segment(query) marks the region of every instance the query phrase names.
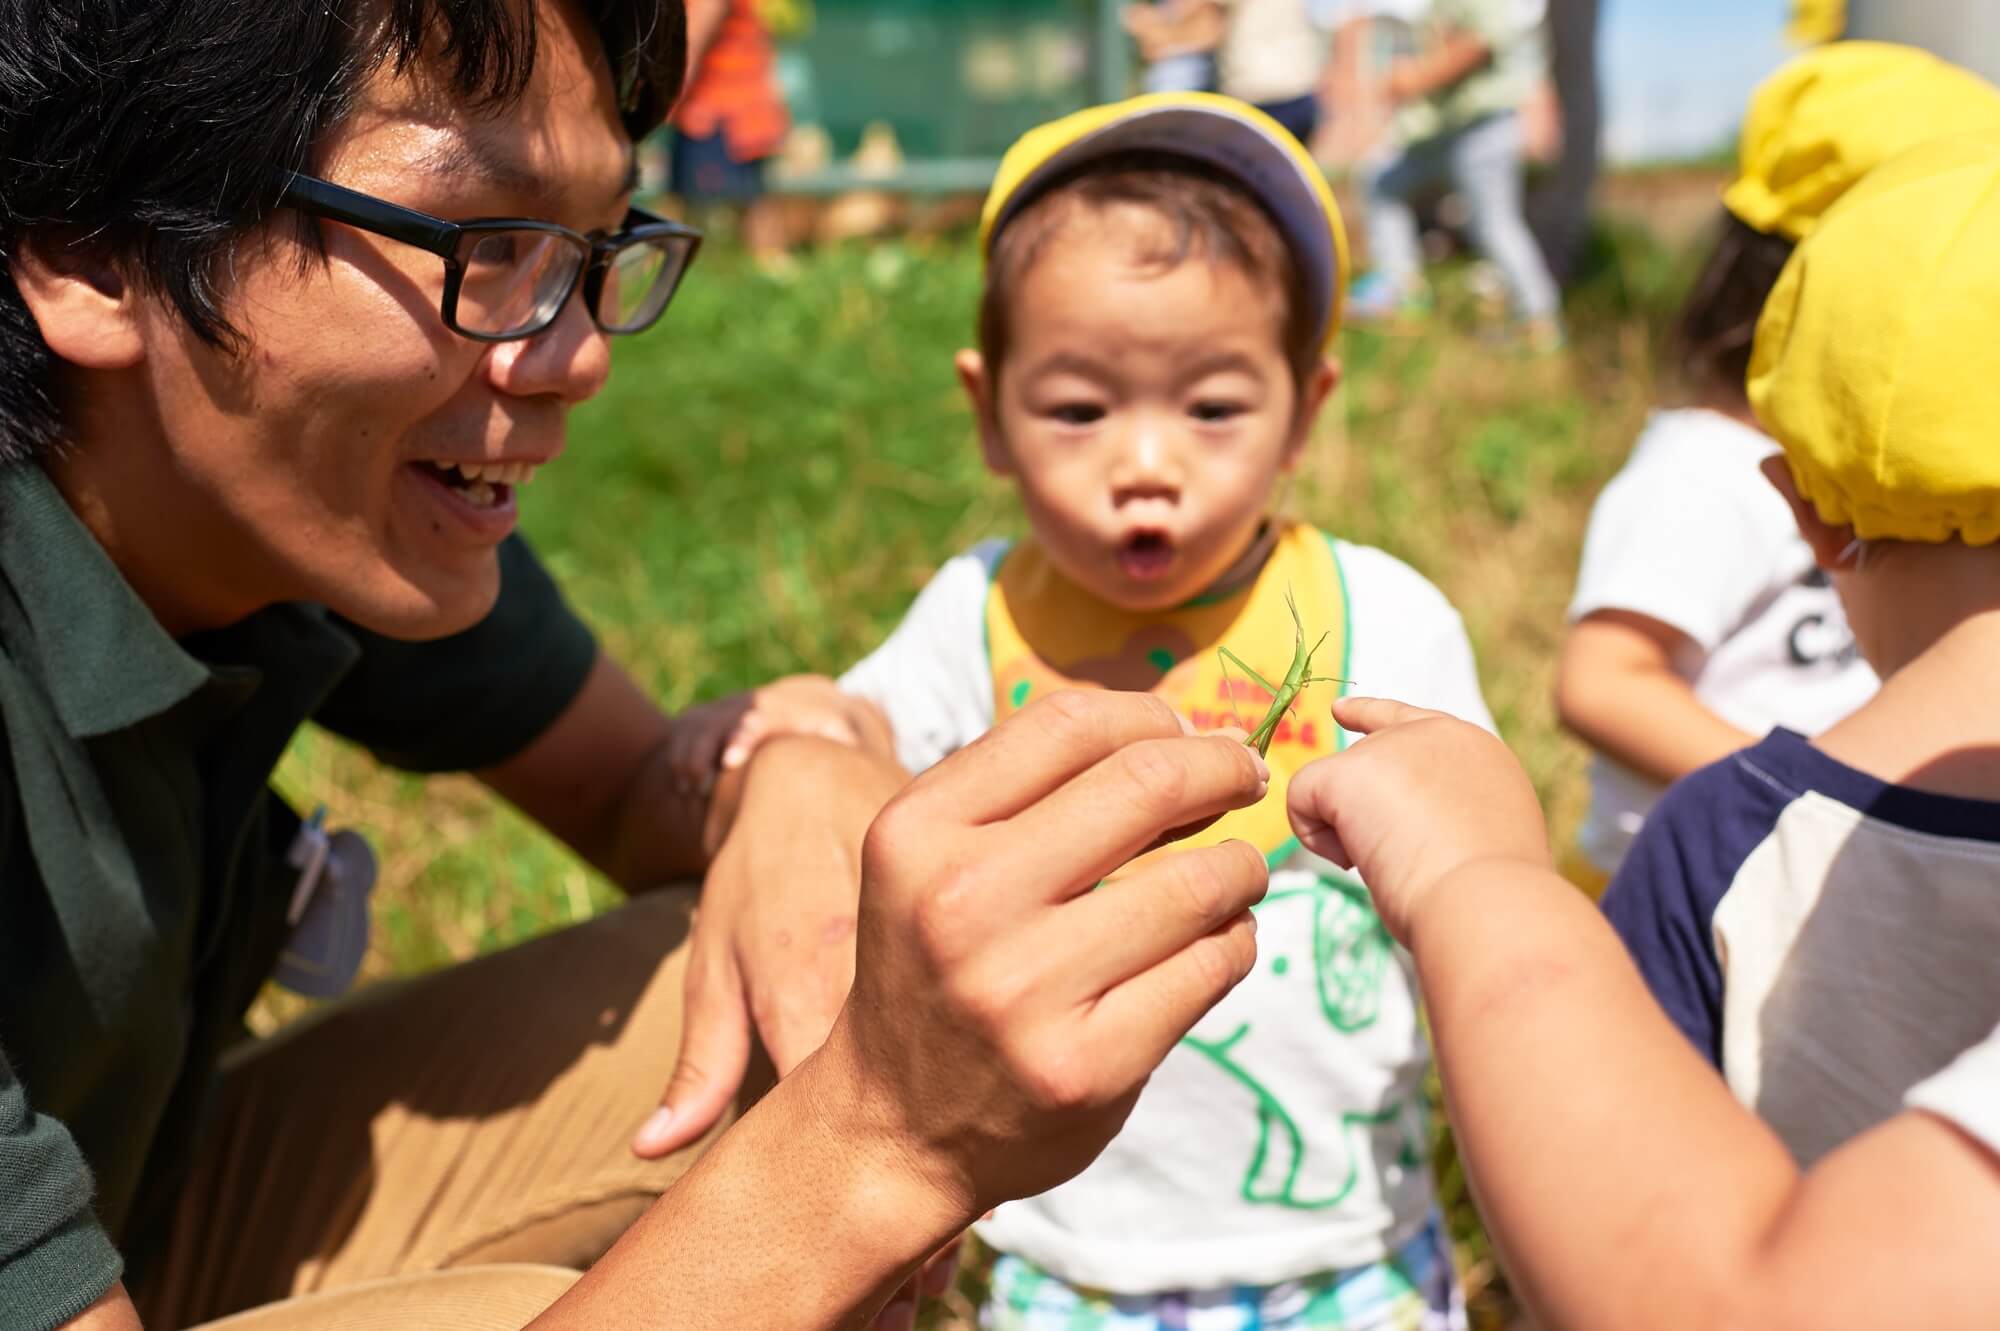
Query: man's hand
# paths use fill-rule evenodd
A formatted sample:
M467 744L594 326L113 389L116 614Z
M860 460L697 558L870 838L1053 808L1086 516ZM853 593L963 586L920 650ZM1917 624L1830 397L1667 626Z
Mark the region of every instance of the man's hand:
M915 782L886 808L867 836L856 980L851 998L817 1063L829 1064L885 1140L901 1143L911 1167L960 1215L975 1216L1000 1202L1041 1192L1081 1171L1119 1129L1145 1080L1177 1040L1251 969L1256 958L1252 907L1268 886L1264 857L1241 841L1169 856L1109 887L1101 880L1167 836L1256 801L1268 787L1268 772L1253 751L1230 737L1192 737L1169 706L1144 694L1072 693L1042 699Z
M1081 1170L1118 1130L1145 1080L1186 1031L1255 964L1254 925L1248 911L1268 885L1263 856L1239 842L1167 857L1108 888L1096 884L1168 835L1263 797L1269 775L1254 753L1231 737L1193 737L1166 704L1145 695L1061 694L1037 702L911 784L884 809L866 837L855 985L828 1040L732 1127L537 1326L858 1326L904 1289L897 1319L907 1325L909 1280L979 1214L1000 1202L1042 1191ZM778 740L751 767L751 780L832 756L852 762L853 752L810 740ZM776 785L747 795L745 818L789 795L792 815L808 807L795 790ZM808 770L801 789L836 773Z
M706 1132L733 1099L743 1079L755 1032L783 1077L823 1041L846 997L853 976L855 927L863 835L880 808L908 779L891 760L850 746L821 739L783 737L767 742L747 771L731 827L709 867L692 936L682 1046L659 1110L639 1131L632 1149L647 1159L668 1155Z
M1407 945L1418 904L1429 890L1458 869L1477 861L1514 860L1546 867L1550 859L1544 820L1529 781L1508 748L1490 733L1444 714L1380 700L1346 697L1333 705L1337 722L1366 737L1341 754L1309 764L1289 783L1288 802L1292 827L1308 850L1360 873L1374 897L1377 910L1392 935Z

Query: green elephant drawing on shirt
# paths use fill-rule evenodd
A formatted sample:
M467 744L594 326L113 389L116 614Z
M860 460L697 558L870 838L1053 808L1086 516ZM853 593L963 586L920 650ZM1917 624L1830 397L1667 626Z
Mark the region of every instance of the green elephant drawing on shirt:
M1303 1209L1326 1209L1343 1203L1359 1181L1362 1159L1386 1154L1411 1167L1418 1162L1406 1105L1394 1102L1375 1112L1342 1114L1342 1160L1313 1159L1297 1118L1268 1087L1258 1071L1260 1063L1281 1053L1264 1054L1248 1022L1222 1040L1209 1042L1190 1035L1183 1043L1209 1060L1254 1097L1258 1118L1258 1136L1239 1191L1246 1202ZM1256 910L1267 938L1310 937L1315 992L1321 1017L1335 1030L1348 1035L1370 1027L1379 1018L1384 978L1393 962L1392 944L1360 885L1342 880L1322 880L1312 888L1273 892ZM1269 975L1282 978L1291 972L1294 958L1281 952L1266 962ZM1273 927L1282 917L1303 915L1310 919L1291 919L1292 928Z

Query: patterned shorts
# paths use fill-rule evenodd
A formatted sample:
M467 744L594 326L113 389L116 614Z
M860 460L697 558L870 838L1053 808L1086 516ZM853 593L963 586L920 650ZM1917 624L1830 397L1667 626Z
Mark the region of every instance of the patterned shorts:
M983 1331L1466 1331L1466 1316L1441 1219L1434 1214L1421 1232L1388 1259L1369 1266L1316 1275L1270 1287L1123 1296L1071 1286L1021 1258L1002 1255L993 1269L990 1295L979 1319Z

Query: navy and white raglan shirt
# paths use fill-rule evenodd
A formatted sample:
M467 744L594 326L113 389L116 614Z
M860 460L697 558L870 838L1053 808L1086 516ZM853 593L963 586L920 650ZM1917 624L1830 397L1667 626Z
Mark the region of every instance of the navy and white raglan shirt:
M1803 1166L1911 1106L1938 1113L1995 1150L2000 1146L2000 804L1941 796L1880 781L1839 762L1791 731L1778 730L1756 746L1694 774L1673 788L1647 821L1604 901L1606 913L1670 1018L1724 1074L1736 1095L1774 1128Z

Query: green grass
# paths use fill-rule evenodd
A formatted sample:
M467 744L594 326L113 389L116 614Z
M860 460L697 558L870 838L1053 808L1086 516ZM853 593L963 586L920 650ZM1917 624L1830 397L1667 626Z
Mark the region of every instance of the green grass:
M525 528L609 650L670 708L790 672L839 670L878 643L940 560L986 535L1020 528L1011 494L982 473L950 357L969 335L980 273L968 240L953 237L812 254L789 283L773 283L724 246L707 253L665 325L619 346L612 386L576 414L567 454L524 495ZM1486 345L1469 327L1477 318L1449 284L1438 328L1418 339L1350 335L1347 382L1287 503L1296 514L1405 558L1438 583L1466 617L1490 705L1564 836L1582 811L1582 751L1558 733L1550 701L1552 668L1591 496L1622 459L1654 398L1653 340L1685 266L1636 231L1600 235L1591 277L1571 305L1573 351L1563 359L1522 360ZM310 731L293 745L278 782L296 804L328 803L335 821L367 830L384 862L369 975L402 973L447 963L584 918L616 901L615 891L467 779L424 781L384 771L340 742ZM1465 1255L1476 1265L1487 1255L1450 1159L1443 1166ZM256 1014L265 1029L300 1009L298 1001L273 995Z

